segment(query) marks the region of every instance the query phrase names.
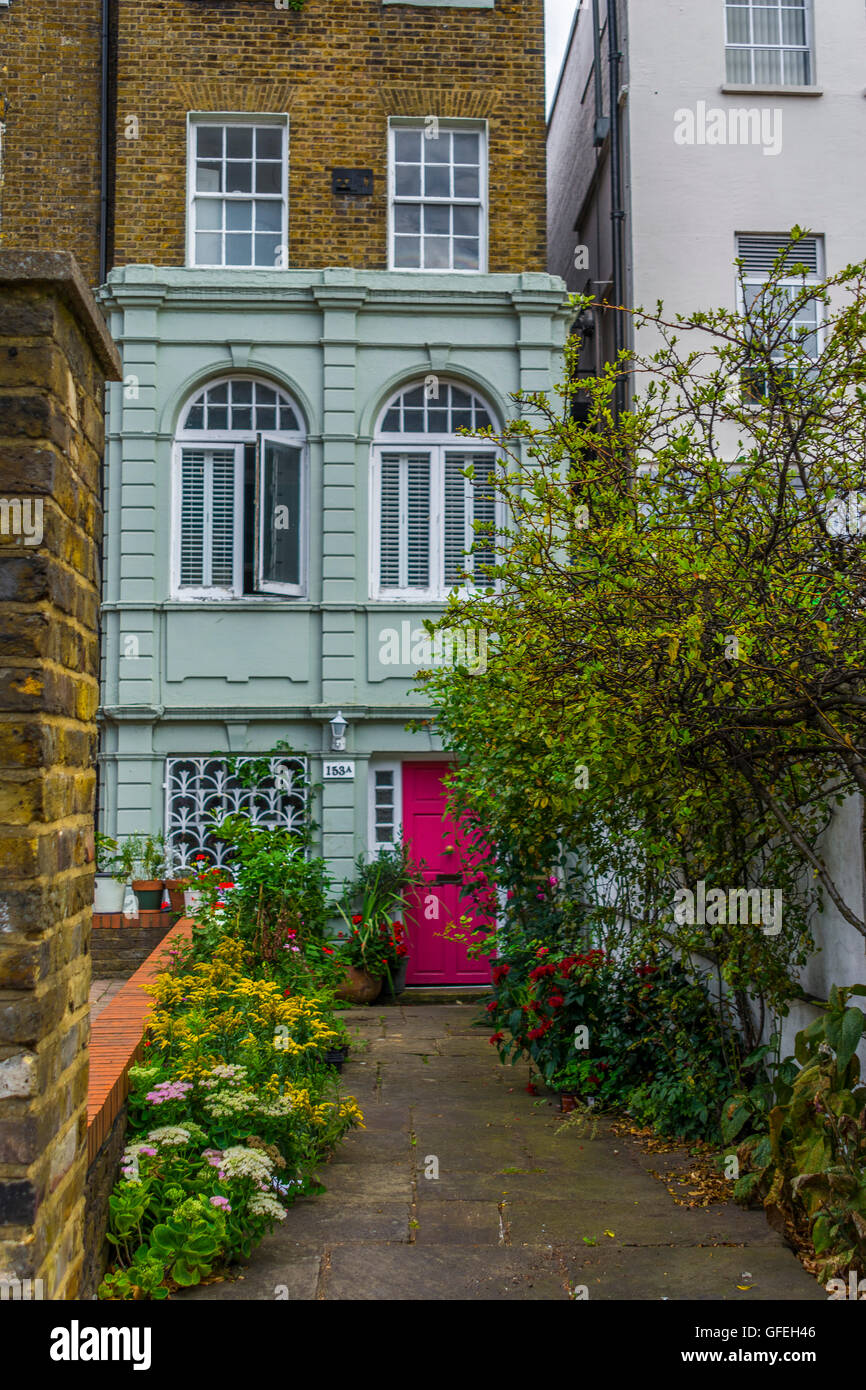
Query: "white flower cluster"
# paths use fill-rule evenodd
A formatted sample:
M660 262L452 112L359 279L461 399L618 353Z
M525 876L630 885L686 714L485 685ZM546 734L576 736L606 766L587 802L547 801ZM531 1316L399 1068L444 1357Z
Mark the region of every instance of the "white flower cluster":
M233 1146L224 1150L221 1161L221 1168L228 1178L251 1178L258 1184L267 1186L272 1178L274 1166L272 1159L260 1150L250 1149L243 1146Z
M219 1086L239 1086L245 1081L248 1069L240 1064L217 1064L206 1077L199 1082L201 1089L212 1090Z
M152 1130L148 1134L148 1140L159 1147L168 1147L181 1146L189 1143L191 1136L191 1130L178 1126L167 1126Z
M286 1212L274 1195L266 1193L259 1193L252 1198L249 1204L249 1210L252 1215L263 1216L276 1220L281 1221L286 1220Z
M275 1118L285 1118L292 1112L291 1098L284 1096L269 1100L258 1096L250 1091L233 1091L222 1088L204 1102L207 1113L214 1118L235 1118L239 1116Z

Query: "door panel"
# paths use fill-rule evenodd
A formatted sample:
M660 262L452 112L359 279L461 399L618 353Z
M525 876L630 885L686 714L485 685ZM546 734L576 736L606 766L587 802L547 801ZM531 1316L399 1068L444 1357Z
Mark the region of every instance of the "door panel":
M489 984L491 967L487 958L469 959L464 943L444 940L441 932L450 924L457 925L463 913L478 922L491 920L479 917L463 886L478 856L446 810L446 794L442 783L450 765L443 763L404 763L402 768L404 837L415 859L424 860L425 885L414 892L405 918L410 941L409 984Z

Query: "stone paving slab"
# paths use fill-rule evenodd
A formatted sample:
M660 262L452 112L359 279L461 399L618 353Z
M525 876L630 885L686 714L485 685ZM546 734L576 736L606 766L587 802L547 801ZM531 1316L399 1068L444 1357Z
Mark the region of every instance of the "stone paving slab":
M688 1153L644 1154L631 1138L613 1134L607 1125L565 1125L550 1100L525 1094L525 1068L504 1067L473 1025L476 1006L420 1005L347 1011L343 1018L358 1042L342 1074L343 1089L359 1098L367 1128L354 1132L320 1174L327 1193L295 1204L283 1225L263 1242L240 1277L178 1294L176 1298L323 1301L524 1301L591 1300L823 1301L827 1296L767 1224L762 1212L745 1211L732 1203L692 1209L676 1203L649 1168L662 1172L688 1166Z

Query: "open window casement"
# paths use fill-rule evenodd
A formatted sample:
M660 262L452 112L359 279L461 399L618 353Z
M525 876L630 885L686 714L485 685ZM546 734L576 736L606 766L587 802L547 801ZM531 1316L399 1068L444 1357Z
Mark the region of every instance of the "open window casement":
M259 433L256 445L256 510L257 514L255 568L257 590L263 593L293 595L302 594L302 547L303 485L301 448L274 436Z

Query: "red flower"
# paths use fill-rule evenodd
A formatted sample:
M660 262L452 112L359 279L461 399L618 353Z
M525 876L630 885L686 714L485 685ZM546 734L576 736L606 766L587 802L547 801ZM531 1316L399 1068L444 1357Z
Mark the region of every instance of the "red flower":
M363 922L363 917L361 914L357 914L352 917L352 921L353 925L357 925Z
M498 966L494 966L492 970L492 978L494 985L499 985L503 979L505 979L510 972L511 968L509 964L503 964Z
M492 1013L496 1011L498 1007L498 1004L496 1000L491 1000L486 1006L486 1012Z
M525 1087L528 1094L534 1095L538 1094L537 1090L534 1084L531 1082Z
M234 883L231 881L227 881L225 882L220 882L218 886L220 890L226 890L230 889L234 887Z
M199 854L193 857L196 862L206 861L207 856L203 854Z
M324 945L322 948L323 953L327 954L332 955L334 954L334 950Z
M399 944L396 948L396 953L398 957L404 957L408 955L408 949L404 944Z
M545 947L540 947L536 953L536 958L541 959L545 955L549 953L549 948Z
M565 1001L563 996L559 994L551 994L548 999L548 1003L550 1007L556 1009L561 1007L564 1005Z
M489 1042L491 1045L495 1045L502 1041L504 1036L503 1032L497 1032L489 1038Z

